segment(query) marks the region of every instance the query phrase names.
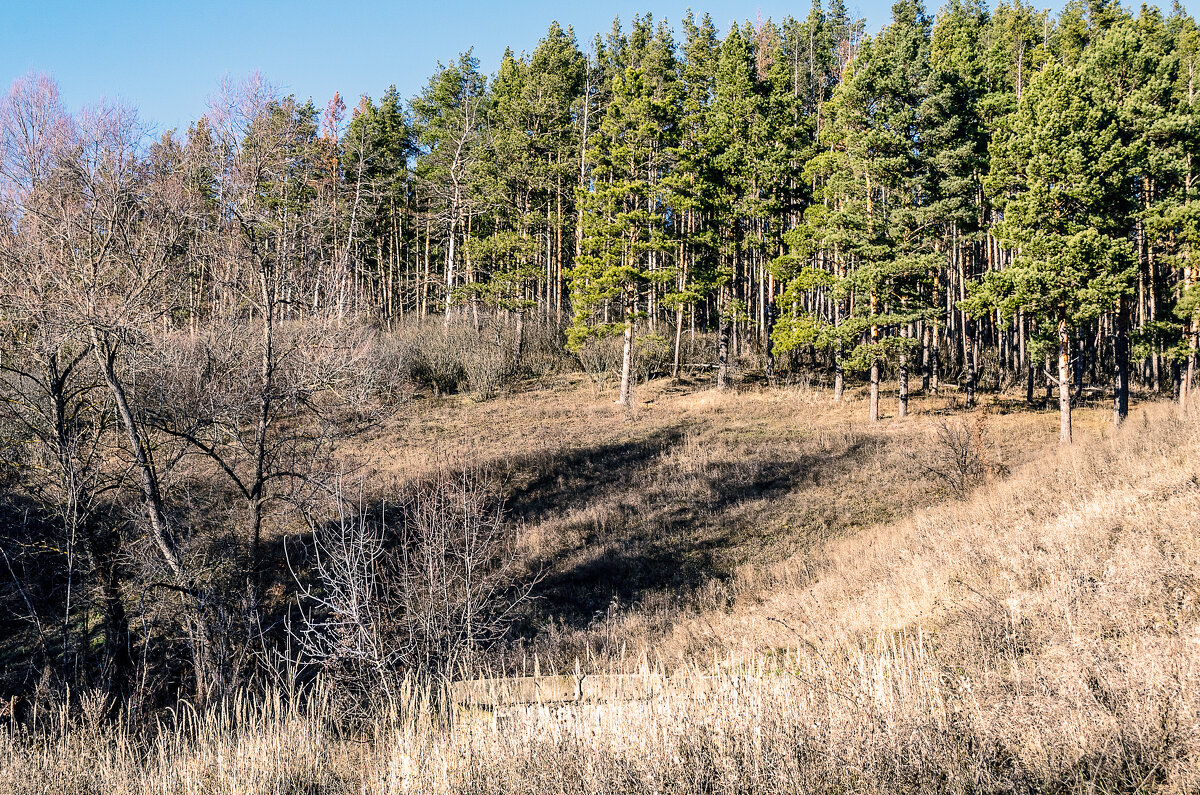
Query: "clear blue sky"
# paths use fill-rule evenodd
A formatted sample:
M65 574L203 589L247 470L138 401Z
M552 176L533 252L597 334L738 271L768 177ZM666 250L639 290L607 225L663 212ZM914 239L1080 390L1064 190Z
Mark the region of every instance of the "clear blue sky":
M343 2L202 0L76 0L2 0L0 8L0 80L5 91L10 80L31 71L46 71L58 80L64 101L70 111L104 97L137 106L144 120L162 129L180 126L201 115L224 74L237 79L257 71L286 92L313 98L320 107L337 90L351 107L363 92L377 98L393 82L406 98L417 92L440 61L447 62L472 45L485 71L493 73L506 46L517 52L532 50L553 19L573 27L584 49L595 32L608 30L615 15L626 21L641 10L669 20L675 29L690 4L699 16L707 10L722 32L734 21L807 15L811 0L787 2L713 0L706 5L656 0L639 5L517 0L506 2L347 0ZM870 31L877 29L889 17L891 0L846 0L851 12L866 17ZM939 3L926 0L933 11Z

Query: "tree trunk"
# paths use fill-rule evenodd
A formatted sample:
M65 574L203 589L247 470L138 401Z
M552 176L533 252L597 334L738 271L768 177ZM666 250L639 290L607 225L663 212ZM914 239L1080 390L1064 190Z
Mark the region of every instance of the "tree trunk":
M1129 303L1126 297L1122 296L1119 301L1114 340L1114 424L1120 426L1128 415L1129 391Z
M632 364L633 342L634 297L632 287L628 292L626 298L622 370L619 395L617 403L627 407L631 406L631 372Z
M1180 396L1180 405L1186 405L1190 397L1190 393L1194 382L1194 376L1196 353L1195 354L1196 341L1194 333L1191 340L1192 351L1191 349L1187 356L1181 379Z
M1050 375L1051 369L1051 356L1047 352L1044 364L1045 369L1044 373L1045 377L1045 391L1044 408L1049 408L1053 397L1053 380Z
M834 391L833 398L835 403L841 403L843 399L844 382L843 346L840 340L836 344L834 366Z
M101 543L96 539L94 527L84 527L82 535L87 556L99 583L104 617L104 649L108 670L108 687L106 712L113 714L123 706L123 698L132 679L134 664L130 643L128 618L121 596L117 568L108 549L101 551Z
M257 611L261 593L261 535L266 497L265 493L267 456L267 435L273 407L275 362L274 355L274 294L268 270L264 263L259 272L263 319L262 338L263 350L260 364L259 405L254 441L254 478L249 497L249 507L251 512L250 569L248 580L251 609Z
M718 354L717 389L722 392L728 388L728 362L730 330L730 323L726 313L722 312L719 321Z
M168 516L157 472L150 454L149 444L130 407L126 390L116 372L116 352L110 345L102 344L97 328L89 329L93 350L105 382L114 399L119 421L130 445L139 479L153 538L175 581L171 588L183 594L192 602L193 612L189 626L193 637L192 661L194 670L197 701L203 703L208 697L208 672L210 665L211 637L203 609L185 572L180 554L170 534Z
M1073 392L1073 400L1076 404L1082 400L1083 392L1083 375L1084 363L1082 354L1083 352L1083 344L1082 339L1077 333L1077 342L1073 358L1072 376L1074 385Z
M764 341L766 352L766 377L770 386L776 386L776 360L773 341L772 337L776 319L776 314L774 302L770 302L764 309L765 320Z
M1060 318L1058 326L1058 380L1060 423L1060 445L1070 445L1072 440L1070 377L1070 340L1069 331L1065 318Z
M1032 406L1034 402L1035 380L1036 371L1034 363L1031 359L1027 365L1026 403L1028 406Z
M897 373L898 381L898 406L897 417L902 418L906 417L908 413L909 385L909 378L908 357L906 353L899 356Z
M678 379L681 365L681 346L684 312L684 308L682 302L677 306L673 356L672 371L671 375L672 379Z
M964 322L963 347L966 366L966 376L965 391L966 407L969 409L974 407L975 403L976 379L977 380L975 346L974 321L968 320Z
M940 338L939 330L935 325L932 330L932 335L930 355L930 393L936 396L939 392L940 368L940 350L939 346Z
M878 421L879 417L879 390L880 368L878 359L873 359L870 368L870 388L869 411L869 420L873 422Z
M455 223L456 218L452 217L447 243L447 248L445 260L445 312L443 320L444 328L448 329L451 321L452 297L455 279Z
M928 393L930 386L930 378L931 346L930 342L931 332L931 326L927 323L923 323L921 331L922 350L921 355L921 369L922 381L921 388L923 393Z
M520 370L523 353L524 339L524 318L525 312L524 308L517 308L516 313L515 332L514 336L513 363L514 371Z
M167 513L156 471L149 453L149 446L132 412L124 386L116 374L115 361L116 353L100 341L98 333L92 328L92 344L105 381L114 399L118 416L134 456L135 467L139 474L141 487L145 501L153 537L165 562L180 585L184 585L185 579L181 558L168 529Z

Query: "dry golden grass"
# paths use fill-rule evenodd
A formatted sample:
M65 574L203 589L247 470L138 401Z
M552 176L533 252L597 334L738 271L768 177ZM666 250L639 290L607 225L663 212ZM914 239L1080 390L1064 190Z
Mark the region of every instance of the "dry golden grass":
M502 483L511 517L520 524L527 566L542 574L541 601L521 630L533 643L525 649L565 665L599 655L607 666L620 651L655 643L659 634L614 635L611 615L630 609L663 625L673 623L675 609L726 603L737 571L746 567L758 569L812 549L813 545L900 517L949 498L945 484L921 470L920 463L936 446L937 424L959 421L954 396L914 399L910 418L868 424L865 390L848 390L845 404L834 405L827 391L800 386L720 392L662 380L638 387L634 409L622 409L584 377L575 374L551 380L548 387L507 394L487 402L455 397L418 401L372 433L350 440L345 456L363 468L367 482L385 485L426 475L440 466L486 468ZM1056 414L1018 410L999 403L971 415L981 420L989 458L994 466L1014 468L1057 446ZM1081 435L1104 425L1105 412L1077 411Z
M710 605L703 598L659 621L652 600L610 618L608 631L644 648L628 648L626 662L717 676L717 685L639 702L524 710L504 719L474 712L457 721L436 721L417 694L406 696L393 714L345 736L319 696L298 707L278 697L204 716L167 716L158 732L145 733L62 716L57 730L36 735L0 730L0 791L18 793L614 793L967 792L1197 792L1200 784L1200 421L1169 406L1150 406L1113 434L1099 412L1079 415L1080 443L1068 450L1053 449L1054 416L1038 414L989 414L988 433L1012 474L977 487L968 500L933 502L931 489L876 526L821 536L794 555L741 564ZM600 403L570 408L578 392L536 393L488 407L509 420L470 424L438 406L394 432L463 438L474 433L479 459L500 458L505 447L581 445L568 431L579 414L597 429L588 446L638 435L686 417L692 431L648 460L632 482L656 484L665 499L703 501L713 463L754 449L754 428L773 455L793 448L771 440L831 436L838 423L866 412L860 404L838 409L803 395L672 393L664 389L631 421ZM835 488L866 488L868 482L905 482L891 467L910 461L899 451L863 457ZM931 435L932 402L911 419L853 433L902 448ZM393 465L418 469L436 453L412 452ZM781 510L788 498L770 495L744 510ZM539 549L563 543L546 527ZM504 441L521 424L530 437ZM718 444L726 426L739 432Z

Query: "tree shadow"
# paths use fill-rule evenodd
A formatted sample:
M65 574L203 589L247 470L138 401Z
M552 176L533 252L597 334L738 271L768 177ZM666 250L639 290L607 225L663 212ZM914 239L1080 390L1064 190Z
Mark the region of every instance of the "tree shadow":
M827 452L772 448L764 457L709 461L674 483L661 483L666 458L688 438L688 426L666 428L642 439L620 443L578 447L507 460L512 483L505 496L510 518L528 525L551 526L560 545L533 562L542 575L534 591L537 601L520 629L523 635L552 620L570 627L584 627L613 604L632 605L651 595L666 593L683 604L713 580L727 579L763 531L763 517L734 516L740 506L778 499L799 490L814 486L861 462L872 441L860 435Z

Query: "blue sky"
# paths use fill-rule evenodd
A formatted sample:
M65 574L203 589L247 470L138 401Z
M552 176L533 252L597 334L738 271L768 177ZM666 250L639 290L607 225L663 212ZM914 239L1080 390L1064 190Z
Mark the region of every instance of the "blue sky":
M583 47L596 31L607 31L615 15L627 20L641 10L671 21L675 29L690 3L648 2L640 5L538 2L534 0L507 2L387 2L383 0L306 1L163 0L159 2L96 0L4 0L0 5L0 77L4 84L29 71L46 71L56 78L69 110L105 98L137 106L144 120L162 129L180 126L201 115L224 74L237 79L257 71L286 92L313 98L320 107L337 90L351 107L363 92L377 98L392 82L406 98L417 92L440 61L447 62L472 45L485 71L494 72L506 45L518 52L531 50L553 20L573 26ZM722 32L735 20L807 15L811 2L732 2L714 0L706 5L693 4L698 16L707 10ZM877 29L888 18L891 0L846 0L851 11L867 18L869 29Z

